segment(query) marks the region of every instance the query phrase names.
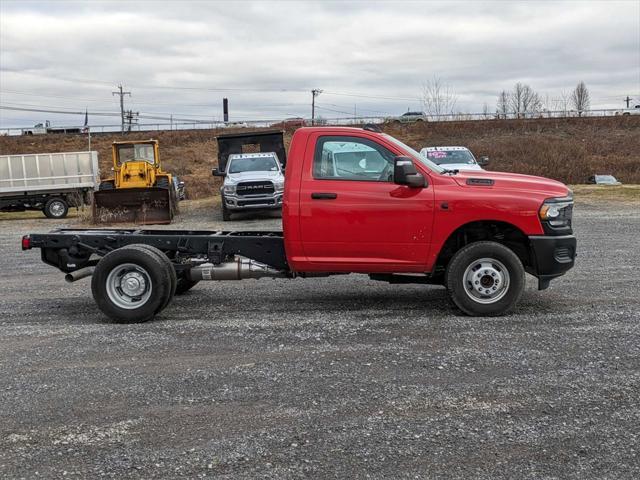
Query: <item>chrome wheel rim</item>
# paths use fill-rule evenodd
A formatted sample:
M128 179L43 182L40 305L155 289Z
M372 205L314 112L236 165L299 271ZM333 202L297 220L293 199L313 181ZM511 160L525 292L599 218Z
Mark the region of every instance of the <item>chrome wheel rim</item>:
M466 269L463 276L463 286L466 293L473 301L483 304L491 304L497 302L505 296L509 288L510 279L508 270L500 261L490 258L482 258L471 262Z
M56 217L61 217L64 213L64 206L62 202L56 201L51 203L49 209L52 215Z
M106 281L106 289L109 299L117 306L124 309L136 309L146 304L151 296L152 290L152 285L149 275L146 270L138 265L130 263L126 263L118 266L111 270Z

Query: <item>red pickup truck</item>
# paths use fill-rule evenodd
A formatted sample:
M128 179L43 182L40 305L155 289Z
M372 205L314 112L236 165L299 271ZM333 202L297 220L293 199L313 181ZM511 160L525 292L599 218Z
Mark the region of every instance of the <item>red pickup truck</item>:
M446 170L426 159L410 147L370 125L364 128L316 127L297 129L292 139L286 165L282 231L59 230L44 234L31 234L22 238L22 249L40 248L43 261L64 271L69 282L91 275L92 292L99 308L114 321L123 323L147 321L168 305L174 294L182 293L202 280L235 280L264 277L301 278L351 273L367 274L371 279L394 283L425 283L445 286L453 303L466 314L481 316L501 315L515 307L525 286L525 272L537 277L540 290L573 267L577 244L571 227L573 201L571 192L563 183L538 177L496 172L462 172Z

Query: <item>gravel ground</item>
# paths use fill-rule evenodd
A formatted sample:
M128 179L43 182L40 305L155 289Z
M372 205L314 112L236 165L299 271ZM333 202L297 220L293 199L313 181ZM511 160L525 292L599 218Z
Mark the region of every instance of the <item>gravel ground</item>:
M579 205L574 222L580 245L577 267L542 293L531 280L516 313L504 318L467 318L450 308L442 288L372 282L363 275L292 281L267 279L215 284L205 282L178 299L153 322L139 325L109 325L94 306L87 280L66 284L61 273L39 262L39 251L19 252L20 235L33 231L45 231L57 225L55 221L42 219L0 221L3 275L0 285L0 475L5 478L210 478L640 478L640 299L637 293L640 280L640 209L635 205ZM209 210L188 210L177 226L216 227ZM279 228L279 219L265 218L228 225L246 229Z

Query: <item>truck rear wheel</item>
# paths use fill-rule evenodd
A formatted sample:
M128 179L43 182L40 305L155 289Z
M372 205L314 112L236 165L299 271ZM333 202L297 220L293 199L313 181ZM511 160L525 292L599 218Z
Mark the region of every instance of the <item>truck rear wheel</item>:
M142 244L135 244L130 246L132 247L142 249L151 252L165 264L171 285L171 290L164 303L156 313L156 314L165 309L173 298L176 292L178 281L174 266L170 259L159 249L150 245Z
M473 243L464 247L455 254L449 263L446 273L445 283L452 302L465 313L472 316L495 316L505 314L515 306L523 291L525 283L525 273L522 263L515 253L504 245L495 242L483 241Z
M167 301L171 294L171 282L166 263L153 252L148 249L133 245L123 247L110 252L99 261L92 277L91 287L93 296L99 309L112 320L117 323L129 323L144 322L152 319Z
M47 218L53 218L57 219L66 217L69 209L67 202L61 198L52 198L47 201L44 208L43 212Z

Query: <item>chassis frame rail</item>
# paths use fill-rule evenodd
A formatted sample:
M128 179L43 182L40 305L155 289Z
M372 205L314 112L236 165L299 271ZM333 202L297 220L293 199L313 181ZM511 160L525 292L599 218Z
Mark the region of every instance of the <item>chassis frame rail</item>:
M27 242L30 248L40 248L43 262L57 268L66 273L72 272L88 266L96 265L98 261L92 255L102 257L111 251L126 245L143 244L153 246L163 251L179 266L178 258L201 258L218 265L235 254L252 259L281 271L289 271L285 253L283 233L279 231L205 231L113 229L59 229L45 234L31 234L23 238L23 247Z

